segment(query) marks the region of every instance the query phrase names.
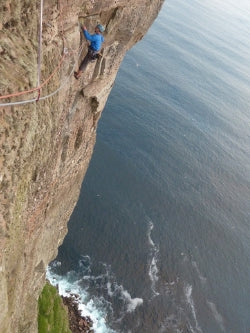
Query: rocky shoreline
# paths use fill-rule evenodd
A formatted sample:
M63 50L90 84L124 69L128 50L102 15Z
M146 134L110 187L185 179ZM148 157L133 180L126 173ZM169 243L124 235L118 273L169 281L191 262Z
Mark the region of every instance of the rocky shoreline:
M94 333L93 326L93 322L90 317L85 317L81 315L81 311L79 310L78 305L79 296L71 293L70 297L62 296L62 298L64 305L68 307L69 322L70 330L74 333L84 333L82 332L89 333Z

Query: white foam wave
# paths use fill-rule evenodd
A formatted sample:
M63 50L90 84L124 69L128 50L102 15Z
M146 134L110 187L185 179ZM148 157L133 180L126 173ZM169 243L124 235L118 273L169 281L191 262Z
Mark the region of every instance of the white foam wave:
M207 278L202 275L196 261L192 260L192 265L195 269L199 278L203 285L206 283L207 279Z
M89 316L93 321L93 328L96 333L111 333L115 332L107 326L106 318L112 319L113 322L120 322L129 313L133 312L139 306L143 304L143 299L138 297L132 298L130 294L123 286L118 284L110 266L104 263L98 263L99 275L93 275L92 269L97 268L91 261L90 257L86 256L82 256L78 264L77 270L68 272L66 275L62 276L55 274L56 270L60 265L60 263L55 261L51 264L47 271L47 277L52 284L58 287L59 294L63 296L79 295L79 298L77 299L79 308L83 316ZM90 296L92 295L99 295L97 296Z
M158 278L159 280L158 274L157 259L154 257L153 256L150 266L149 274L150 276L152 281L158 281Z
M129 291L123 290L122 293L125 298L127 302L127 311L129 312L133 312L136 308L138 306L143 304L143 299L139 298L132 298L130 294L127 292Z
M125 290L123 286L116 283L111 284L113 283L108 282L107 284L107 288L108 294L110 297L115 297L120 299L123 300L125 307L125 311L130 313L134 311L137 307L143 304L143 299L141 298L132 298L130 294L127 290Z
M149 276L152 283L151 287L153 292L154 292L154 295L159 295L159 294L156 290L156 284L159 278L158 275L159 270L158 269L157 265L157 261L156 257L153 257L151 263L150 262L149 272Z
M152 240L151 233L154 227L154 225L151 220L148 223L148 230L147 232L148 242L150 246L150 257L149 259L150 261L148 274L151 281L151 289L153 292L154 296L160 295L159 294L156 289L156 284L159 279L158 272L159 274L159 270L157 265L158 263L158 259L159 249Z
M149 243L153 248L155 245L151 237L151 233L154 227L154 225L151 220L150 222L149 220L148 225L148 232L147 234Z
M196 332L202 333L202 331L198 323L197 318L196 311L193 298L192 295L192 286L190 285L186 285L184 289L185 296L188 304L191 310L192 315L195 323L195 328ZM191 326L191 330L193 331L193 329Z
M207 301L207 303L216 321L219 325L221 330L225 332L225 330L224 321L222 316L218 311L215 304L213 302Z
M83 316L88 316L92 319L93 323L93 330L97 333L115 333L115 331L109 328L107 325L105 317L107 316L107 313L101 306L103 302L101 298L99 300L95 299L88 299L88 295L86 291L81 288L79 284L79 280L76 277L72 272L67 273L64 277L56 274L52 271L50 267L47 270L47 278L51 284L58 287L59 293L60 295L69 297L73 294L79 295L78 302L79 309ZM97 306L98 302L100 303L100 306Z
M112 287L111 282L108 281L107 283L107 287L108 295L111 297L113 297L114 293L112 290Z

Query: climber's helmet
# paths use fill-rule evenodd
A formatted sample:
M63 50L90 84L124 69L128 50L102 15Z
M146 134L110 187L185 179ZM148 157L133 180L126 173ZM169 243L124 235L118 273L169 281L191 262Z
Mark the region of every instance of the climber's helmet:
M100 24L99 23L96 27L102 34L105 30L104 26Z

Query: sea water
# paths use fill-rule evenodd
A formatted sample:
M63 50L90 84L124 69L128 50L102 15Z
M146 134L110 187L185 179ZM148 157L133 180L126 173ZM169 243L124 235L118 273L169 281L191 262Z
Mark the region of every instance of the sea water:
M211 0L168 0L145 38L128 53L120 69L113 89L99 124L95 151L82 187L80 198L69 222L69 231L56 259L48 268L48 276L54 284L59 284L61 294L76 293L81 296L80 307L84 314L93 316L95 332L151 333L156 332L250 333L250 52L250 2L246 0L231 1Z

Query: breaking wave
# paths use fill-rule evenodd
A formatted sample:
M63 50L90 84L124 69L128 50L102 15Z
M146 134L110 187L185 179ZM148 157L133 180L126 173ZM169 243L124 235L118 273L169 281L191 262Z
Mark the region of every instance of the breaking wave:
M115 333L115 331L108 327L107 323L105 318L106 318L108 312L106 308L107 306L103 301L101 297L100 299L94 298L89 298L87 291L83 289L80 285L81 278L79 277L77 273L72 271L63 276L56 274L52 269L61 264L58 262L54 262L52 267L48 267L46 276L50 283L58 288L59 293L61 296L65 296L78 295L79 297L77 300L79 309L83 316L88 316L92 319L93 323L93 328L95 332L100 333Z
M118 322L122 320L126 314L133 312L137 307L143 304L143 299L139 298L132 298L130 294L123 286L118 284L110 267L104 263L99 263L99 274L95 274L93 273L91 260L89 256L82 256L75 271L70 271L63 275L57 273L61 263L57 261L52 262L47 270L47 278L51 284L58 287L59 293L60 295L65 296L77 295L79 309L83 316L89 316L93 322L93 330L97 333L115 333L116 331L109 327L108 322Z
M133 312L136 308L138 306L142 305L143 303L143 299L139 298L132 298L128 291L124 289L122 285L119 285L116 283L111 284L111 282L108 282L107 285L108 295L112 297L117 297L121 298L125 301L126 307L126 312L131 313L129 312Z

